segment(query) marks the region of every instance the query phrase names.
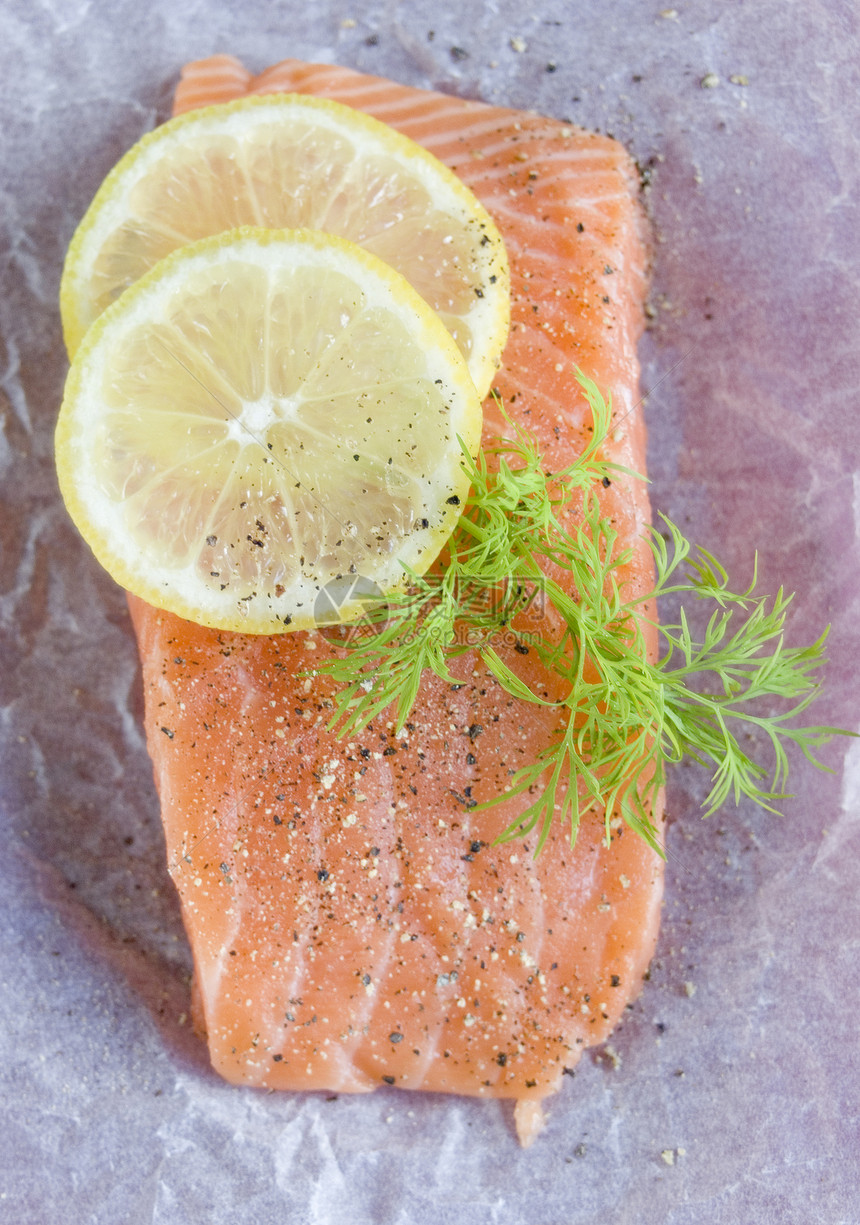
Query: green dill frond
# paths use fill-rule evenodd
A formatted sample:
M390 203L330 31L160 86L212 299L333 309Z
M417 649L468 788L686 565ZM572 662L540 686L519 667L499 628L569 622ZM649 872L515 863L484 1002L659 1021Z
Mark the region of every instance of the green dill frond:
M372 610L343 643L343 655L320 666L338 685L330 727L350 736L391 708L398 728L405 724L427 671L456 684L448 663L468 649L475 651L501 688L521 702L558 708L560 723L556 738L511 778L508 788L482 808L520 800L523 807L500 836L502 842L536 833L539 853L556 821L566 826L572 844L586 812L602 814L608 842L612 821L619 817L661 855L660 837L650 818L669 766L687 757L712 771L704 814L746 797L772 812L787 795L790 747L796 746L813 765L823 768L815 752L842 728L791 726L817 696L826 632L811 646L791 649L783 640L790 598L780 590L772 600L757 593L757 573L745 590L733 591L726 569L710 552L694 548L678 526L665 516L647 534L657 579L647 595L629 597L620 576L633 551L619 548L618 534L601 510L600 487L608 479L640 476L600 458L611 420L611 405L591 380L579 374L594 423L589 442L577 460L561 472L547 473L536 441L498 406L512 434L473 460L464 447L462 462L472 487L438 573L409 577L410 587ZM557 700L536 692L500 655L497 647L512 620L539 598L552 608L561 633L533 644L544 667L561 681ZM644 632L647 605L684 600L673 620L657 625L661 654L649 660ZM767 769L742 746L764 738L773 763ZM551 576L556 567L569 577L564 587ZM694 629L710 605L703 630Z

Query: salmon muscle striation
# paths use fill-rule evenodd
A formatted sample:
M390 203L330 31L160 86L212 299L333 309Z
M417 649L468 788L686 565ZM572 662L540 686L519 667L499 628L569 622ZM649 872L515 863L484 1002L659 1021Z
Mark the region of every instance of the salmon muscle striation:
M662 860L618 821L607 848L600 813L584 818L574 849L560 822L537 858L533 839L499 845L495 838L517 815L521 800L476 813L475 805L504 791L511 774L547 746L557 728L557 712L513 699L471 653L455 660L456 687L428 674L403 733L383 718L346 741L327 731L334 682L305 674L334 649L318 631L260 638L203 629L130 598L143 667L146 731L161 800L170 872L179 892L195 965L195 1013L216 1070L230 1082L277 1089L363 1092L386 1086L515 1100L519 1138L528 1144L543 1124L542 1103L588 1047L605 1041L638 991L655 946L662 893ZM376 116L421 143L453 169L492 213L506 242L512 273L512 328L495 387L508 415L537 437L550 470L570 465L588 438L590 414L575 375L578 366L612 399L614 417L602 458L644 472L645 448L636 348L643 321L647 260L634 166L617 142L555 120L406 87L341 68L285 61L254 77L228 55L187 66L176 94L176 112L254 92L304 92L331 97ZM602 507L634 554L623 575L630 593L651 589L651 550L641 540L650 514L644 482L617 478L601 494ZM528 682L552 685L536 658L509 645L500 653ZM485 405L485 442L506 430L493 399Z

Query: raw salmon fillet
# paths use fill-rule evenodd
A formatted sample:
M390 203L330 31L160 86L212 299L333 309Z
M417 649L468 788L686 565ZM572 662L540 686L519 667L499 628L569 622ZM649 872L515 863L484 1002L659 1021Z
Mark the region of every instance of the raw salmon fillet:
M526 1142L541 1125L541 1104L586 1048L605 1040L638 990L655 946L662 890L662 860L617 821L607 848L600 814L584 819L574 850L560 823L536 859L533 840L496 845L495 838L518 813L516 799L480 814L472 808L504 790L511 773L539 753L557 730L557 712L513 700L471 654L456 661L457 687L428 676L402 735L385 719L345 742L326 731L333 682L303 675L334 649L320 632L256 638L204 629L130 599L143 665L147 738L163 809L168 855L196 965L196 1014L215 1068L231 1082L291 1090L366 1091L385 1086L515 1099L518 1131ZM645 433L639 401L636 347L642 324L646 260L634 167L616 142L550 119L404 87L345 69L286 61L253 78L234 58L221 56L186 67L176 98L176 112L252 92L291 91L325 95L369 112L423 144L453 168L492 212L506 241L512 271L513 326L496 387L510 416L538 437L550 469L569 465L584 445L590 418L574 372L578 365L613 399L614 420L604 457L644 472ZM650 551L640 541L650 513L643 481L614 480L601 497L625 544L637 546L625 579L637 593L651 587ZM534 654L520 654L511 640L502 655L532 683L548 683ZM497 408L487 400L485 441L504 431Z

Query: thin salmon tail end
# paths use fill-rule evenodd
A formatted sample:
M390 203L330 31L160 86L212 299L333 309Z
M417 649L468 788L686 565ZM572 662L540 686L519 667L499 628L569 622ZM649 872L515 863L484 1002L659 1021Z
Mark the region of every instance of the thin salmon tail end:
M524 1098L517 1100L514 1111L514 1119L517 1136L521 1146L525 1148L530 1147L545 1128L547 1120L542 1101L537 1099Z

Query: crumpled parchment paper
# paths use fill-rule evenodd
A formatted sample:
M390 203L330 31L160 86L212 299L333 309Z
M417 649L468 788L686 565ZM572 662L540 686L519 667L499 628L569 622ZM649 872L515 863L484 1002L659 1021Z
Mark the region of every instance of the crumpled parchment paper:
M608 1046L587 1055L552 1107L549 1128L531 1151L517 1149L507 1105L385 1091L361 1098L265 1094L220 1083L188 1025L189 957L164 859L157 806L141 735L136 658L123 599L77 538L58 499L50 449L65 371L56 298L64 249L103 175L136 138L164 117L183 61L230 50L257 70L285 56L332 62L583 123L618 135L640 160L657 237L651 325L642 347L654 502L747 583L757 549L763 586L798 591L789 622L792 642L811 641L831 622L826 695L811 712L815 721L858 727L860 454L860 231L857 145L860 45L857 11L845 0L680 3L482 0L450 7L418 0L384 3L193 3L69 0L7 0L0 11L0 756L0 1120L0 1221L12 1223L414 1225L747 1224L846 1225L860 1220L860 1076L857 969L860 934L860 744L838 739L825 750L829 776L793 761L794 796L778 818L742 804L701 823L696 809L707 784L698 768L677 768L669 792L668 882L662 935L649 983Z

